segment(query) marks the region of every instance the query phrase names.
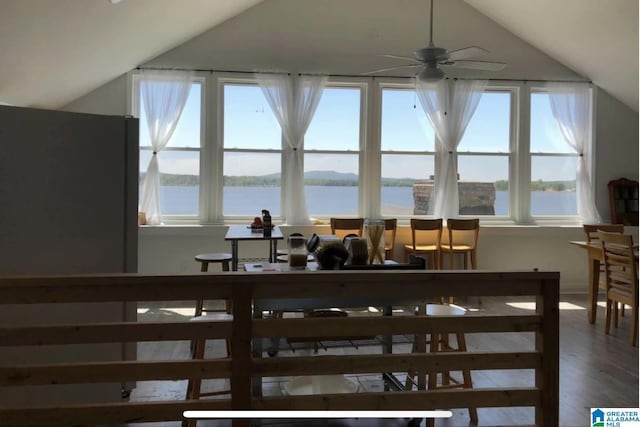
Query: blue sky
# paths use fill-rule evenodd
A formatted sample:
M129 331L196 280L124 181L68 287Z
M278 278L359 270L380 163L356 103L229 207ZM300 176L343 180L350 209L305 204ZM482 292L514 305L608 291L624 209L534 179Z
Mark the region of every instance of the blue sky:
M509 94L493 92L484 94L459 147L459 172L462 181L493 181L508 178L508 161L506 156L464 157L464 151L509 153ZM280 127L258 86L228 85L225 89L225 108L224 129L225 147L267 149L280 147ZM305 138L305 149L346 150L357 151L359 142L359 90L354 88L326 88ZM413 91L409 90L386 89L383 93L381 143L382 150L422 151L434 151L433 132ZM532 94L531 152L573 152L565 143L553 121L547 96L543 94ZM196 147L199 140L200 118L199 113L201 85L194 84L179 124L170 142L171 146ZM248 162L246 154L226 153L224 175L261 175L280 171L280 156L271 154L254 154ZM426 178L433 173L433 160L431 156L395 156L383 156L383 176L399 178ZM575 179L575 158L534 158L532 162L532 179ZM305 157L305 170L335 170L341 172L357 172L358 159L356 154L339 155L309 154ZM159 155L162 172L192 174L198 173L199 156L192 152L164 152ZM140 140L143 146L149 137L144 113L141 113ZM141 155L141 170L145 170L151 153L143 151ZM573 170L568 175L562 170Z

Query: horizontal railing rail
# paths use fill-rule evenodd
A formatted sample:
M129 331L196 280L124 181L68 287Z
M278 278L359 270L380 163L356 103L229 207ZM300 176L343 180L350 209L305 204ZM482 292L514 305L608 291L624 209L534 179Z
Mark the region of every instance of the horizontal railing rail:
M193 360L80 361L76 362L24 364L0 362L0 386L19 390L43 385L88 384L106 382L230 378L231 392L228 398L139 402L86 403L48 406L43 402L17 407L0 406L0 426L41 425L83 425L181 420L184 410L417 410L468 407L498 407L529 406L535 408L535 425L558 425L559 386L558 320L559 274L554 272L408 271L348 271L265 273L216 273L190 276L108 275L0 278L0 306L18 304L96 303L122 301L180 301L202 299L231 299L233 309L233 321L139 323L135 322L82 323L55 325L28 323L0 326L0 349L16 347L22 348L86 344L204 339L231 339L231 356L217 359ZM467 389L360 392L352 394L296 396L263 396L251 386L264 377L399 372L430 372L463 370L529 369L535 372L535 383L527 387L503 387ZM528 332L534 334L533 349L514 351L471 351L464 353L427 353L327 355L312 357L298 355L263 358L255 344L266 338L295 338L412 335L423 337L433 332L496 333ZM534 314L509 314L430 317L426 315L313 318L258 319L252 308L283 300L306 301L320 299L345 300L418 302L442 296L534 296L537 304ZM233 425L245 425L247 420L235 419Z

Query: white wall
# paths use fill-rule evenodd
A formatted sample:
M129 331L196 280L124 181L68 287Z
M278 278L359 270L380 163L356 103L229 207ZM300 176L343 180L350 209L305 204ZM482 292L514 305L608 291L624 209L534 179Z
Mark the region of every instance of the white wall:
M572 240L584 240L583 230L578 227L497 227L482 226L479 237L478 252L478 268L484 270L530 270L537 268L542 271L559 271L561 275L561 292L587 292L587 260L585 250L569 243ZM167 227L142 227L139 234L139 272L159 274L191 274L199 272L199 263L195 262L194 257L197 253L218 252L231 253L230 242L224 240L227 227L221 226L183 227L177 225ZM239 258L266 258L268 254L267 242L239 242ZM405 256L403 245L411 241L409 226L399 226L394 256L397 261L403 261ZM283 234L287 235L293 232L301 232L308 237L314 232L318 234L329 234L329 226L312 226L308 227L282 227ZM638 235L638 228L628 228L627 232L633 234L636 242ZM278 247L286 247L286 243L282 242ZM219 270L220 266L215 266L211 270Z
M127 75L125 74L114 79L86 95L73 101L61 109L68 111L110 115L127 115Z
M638 180L639 162L639 130L638 113L602 90L598 90L596 97L596 149L595 153L596 165L595 177L596 195L596 203L603 218L609 221L611 217L610 212L607 185L608 181L623 177Z

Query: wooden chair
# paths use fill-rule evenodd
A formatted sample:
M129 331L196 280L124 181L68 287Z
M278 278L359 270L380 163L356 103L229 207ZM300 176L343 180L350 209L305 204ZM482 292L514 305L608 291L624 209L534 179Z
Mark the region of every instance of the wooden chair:
M384 235L385 243L385 259L389 260L392 258L394 246L395 246L395 242L397 229L397 219L385 219L385 231Z
M624 231L624 224L584 224L583 228L588 243L596 243L600 240L599 236L599 232L602 231L613 233L622 234Z
M448 240L440 245L441 255L445 253L449 253L449 263L448 268L454 269L454 254L463 254L463 268L468 269L467 255L469 255L471 265L471 269L477 269L477 262L476 253L479 231L479 218L471 219L447 219Z
M405 245L405 252L407 255L412 254L423 254L430 257L429 269L440 269L442 226L443 221L441 218L437 219L424 219L412 218L410 221L411 229L412 243Z
M600 239L602 247L605 271L606 291L606 312L605 333L609 335L612 311L614 318L614 326L618 328L618 303L626 304L631 306L632 316L632 324L630 340L632 346L637 346L638 324L638 268L634 253L632 236L616 233L600 232Z
M584 224L583 228L587 242L593 244L600 244L599 232L602 231L612 233L622 234L624 231L624 224ZM598 288L606 292L606 280L605 276L604 263L600 263L598 283ZM623 303L621 313L624 317L624 305ZM590 258L589 262L592 262Z
M346 235L351 234L356 234L360 237L363 237L364 218L330 218L330 224L331 234L338 236L342 240Z

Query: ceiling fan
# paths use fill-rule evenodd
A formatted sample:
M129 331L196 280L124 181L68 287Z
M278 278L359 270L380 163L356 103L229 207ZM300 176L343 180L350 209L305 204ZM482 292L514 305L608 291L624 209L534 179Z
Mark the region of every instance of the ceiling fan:
M437 81L444 77L444 71L440 68L441 66L492 71L501 71L507 64L500 62L484 61L474 60L470 58L488 54L489 50L474 46L467 47L451 51L435 46L433 42L433 0L430 0L430 21L429 42L428 46L414 51L413 58L409 57L392 55L382 55L386 57L414 61L413 64L391 67L368 72L363 74L373 74L397 69L408 68L419 68L415 74L420 81L425 81L430 82Z

